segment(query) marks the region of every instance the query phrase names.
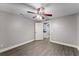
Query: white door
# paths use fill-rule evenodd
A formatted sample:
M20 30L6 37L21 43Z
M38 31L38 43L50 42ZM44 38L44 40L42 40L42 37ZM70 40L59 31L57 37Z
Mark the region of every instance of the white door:
M43 23L35 23L35 35L36 33L35 37L37 38L34 39L39 40L43 40Z

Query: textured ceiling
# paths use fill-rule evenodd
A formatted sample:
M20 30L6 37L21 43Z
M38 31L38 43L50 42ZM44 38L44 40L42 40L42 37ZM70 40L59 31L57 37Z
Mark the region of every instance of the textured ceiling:
M28 3L30 4L26 3L11 3L13 4L9 3L10 4L3 3L5 4L1 3L0 4L0 11L3 11L11 13L18 14L18 15L23 14L24 17L28 17L31 19L34 19L32 17L35 15L31 14L30 14L25 11L29 11L27 10L36 12L37 11L35 10L41 6L45 7L47 13L48 12L53 14L53 16L51 17L46 17L47 19L52 18L64 16L69 15L76 13L78 13L79 11L79 4L77 3ZM31 17L29 17L29 16L30 16Z

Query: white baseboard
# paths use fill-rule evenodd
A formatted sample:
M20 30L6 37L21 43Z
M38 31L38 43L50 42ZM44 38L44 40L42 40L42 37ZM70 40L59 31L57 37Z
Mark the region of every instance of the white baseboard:
M7 51L20 46L31 42L35 40L29 40L29 41L21 43L17 45L16 45L6 48L0 50L0 53Z
M50 40L50 42L51 42L63 45L75 48L77 48L78 50L79 46L69 44L61 42Z

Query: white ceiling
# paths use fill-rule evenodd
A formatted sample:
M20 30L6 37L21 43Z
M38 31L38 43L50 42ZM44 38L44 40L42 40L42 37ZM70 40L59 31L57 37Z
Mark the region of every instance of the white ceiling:
M26 12L27 10L28 12L28 10L36 12L36 9L40 7L41 6L45 7L46 11L53 14L53 16L51 17L46 17L48 18L61 17L61 16L70 15L76 13L78 13L79 11L79 4L77 3L28 3L30 4L26 3L11 3L13 4L9 3L10 4L3 3L5 4L1 3L0 4L0 11L3 11L11 13L18 14L19 16L20 13L24 15L24 17L28 17L28 18L33 19L32 17L35 16ZM31 17L29 17L29 16L30 16Z

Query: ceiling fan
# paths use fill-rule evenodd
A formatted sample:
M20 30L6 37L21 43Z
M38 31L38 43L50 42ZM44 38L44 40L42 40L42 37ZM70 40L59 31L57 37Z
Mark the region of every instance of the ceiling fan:
M43 7L39 7L41 8L38 8L36 13L31 11L27 11L27 13L35 14L36 15L32 17L34 18L45 19L45 16L51 16L53 15L49 13L45 13L45 8Z

